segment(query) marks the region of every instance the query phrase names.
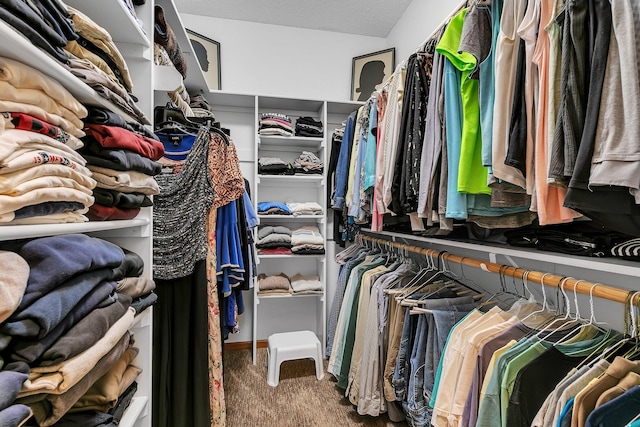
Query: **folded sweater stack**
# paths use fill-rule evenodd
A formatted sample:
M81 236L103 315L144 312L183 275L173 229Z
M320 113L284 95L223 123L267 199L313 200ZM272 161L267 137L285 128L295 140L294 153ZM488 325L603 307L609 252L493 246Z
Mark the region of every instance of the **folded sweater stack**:
M258 214L263 215L291 215L292 213L289 207L285 203L279 202L259 202L258 205Z
M256 246L258 253L263 255L274 254L291 254L291 239L292 233L290 229L284 226L266 226L259 228L256 242Z
M293 134L293 129L290 117L284 114L268 112L270 113L262 113L259 123L259 128L258 133L261 135L292 136Z
M286 204L290 211L293 216L308 215L322 215L323 213L322 207L316 202L287 202Z
M318 276L311 275L307 276L298 273L290 278L292 292L294 295L315 294L319 294L323 292L323 286Z
M321 138L323 135L323 125L321 121L317 121L310 117L300 117L296 120L295 131L296 136L309 137L316 137Z
M313 225L307 225L309 226L304 226L292 231L291 240L291 250L293 254L325 254L324 240L317 226Z
M90 209L88 216L92 220L107 220L132 219L139 213L141 208L152 205L149 196L159 194L159 187L154 177L160 173L162 166L157 161L164 153L164 145L159 141L142 134L130 131L127 127L123 127L119 121L112 121L107 124L88 123L85 129L87 134L83 139L85 147L80 151L86 159L93 178L98 182L94 191L95 203Z
M266 175L292 175L296 173L292 165L279 158L275 157L263 157L258 159L258 173Z
M291 285L289 277L285 274L281 273L273 275L267 275L263 273L258 275L258 293L262 295L269 294L291 294Z

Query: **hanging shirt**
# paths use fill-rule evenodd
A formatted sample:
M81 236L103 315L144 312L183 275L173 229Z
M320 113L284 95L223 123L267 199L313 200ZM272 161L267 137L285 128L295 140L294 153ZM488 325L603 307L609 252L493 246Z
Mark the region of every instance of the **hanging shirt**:
M553 18L553 0L541 0L540 25L537 43L533 58L538 68L539 76L539 87L536 136L535 143L535 183L536 205L540 225L545 225L569 222L580 215L576 212L563 207L566 191L561 188L549 186L546 181L547 173L548 128L553 125L548 114L549 104L549 87L550 73L549 69L550 43L546 28Z
M492 172L496 178L518 186L522 188L526 186L523 174L517 169L505 164L505 160L509 143L510 122L515 85L516 68L520 39L517 34L517 30L524 16L526 2L517 0L505 0L500 21L500 31L496 45L495 58L495 80L500 82L495 89L492 147Z
M393 90L389 92L388 103L388 108L385 114L387 140L385 146L384 160L385 160L384 180L382 196L384 211L378 210L382 213L386 213L399 214L391 211L391 205L393 197L392 192L392 187L395 170L395 161L398 145L402 112L402 107L404 96L404 90L407 68L407 64L404 62L399 64L395 71L396 77L394 81Z
M467 52L460 52L459 48L465 16L468 10L463 8L449 23L437 46L437 51L448 59L460 74L460 85L458 89L461 105L461 111L458 118L461 122L459 167L458 171L457 186L457 192L476 194L492 194L487 184L487 178L488 170L482 165L481 154L481 142L478 91L478 81L469 77L476 68L477 61L473 55Z

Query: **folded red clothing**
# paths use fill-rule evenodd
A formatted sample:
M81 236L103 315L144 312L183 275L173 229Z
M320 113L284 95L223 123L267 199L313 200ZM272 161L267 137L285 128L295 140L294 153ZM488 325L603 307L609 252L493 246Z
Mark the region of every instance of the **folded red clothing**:
M164 154L164 147L161 142L116 126L109 126L97 124L87 124L84 130L88 136L93 137L103 148L118 148L130 150L153 160L159 160Z
M91 221L123 220L134 219L139 213L141 208L123 209L113 206L114 207L109 207L97 204L90 206L87 216Z
M276 247L278 248L268 248L258 249L258 254L263 255L292 255L292 251L290 249L281 247Z

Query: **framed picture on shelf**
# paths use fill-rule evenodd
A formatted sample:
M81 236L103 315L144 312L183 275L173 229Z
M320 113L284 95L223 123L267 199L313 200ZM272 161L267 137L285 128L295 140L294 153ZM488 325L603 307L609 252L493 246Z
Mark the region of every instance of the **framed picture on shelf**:
M352 69L351 92L350 100L354 101L366 101L374 91L378 89L382 83L392 74L395 68L395 48L387 49L359 56L353 58Z
M195 54L208 86L209 90L221 90L221 74L220 51L220 43L216 41L188 29L186 30Z

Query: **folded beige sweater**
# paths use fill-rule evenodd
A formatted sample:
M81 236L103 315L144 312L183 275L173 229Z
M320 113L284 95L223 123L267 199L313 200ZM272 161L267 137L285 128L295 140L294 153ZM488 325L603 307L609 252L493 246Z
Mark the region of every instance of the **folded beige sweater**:
M28 379L24 382L18 397L23 397L41 393L52 394L62 394L69 390L89 372L103 356L104 356L116 345L132 326L134 322L135 309L130 307L122 318L117 321L102 338L91 347L78 355L58 364L50 366L36 366L32 368Z

